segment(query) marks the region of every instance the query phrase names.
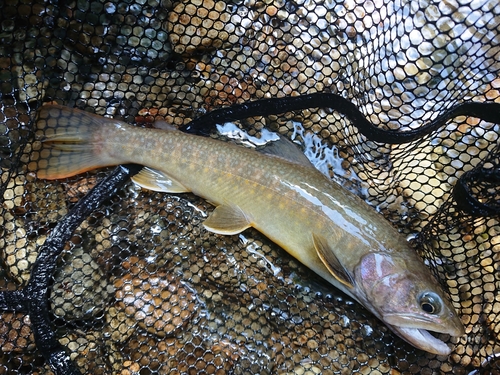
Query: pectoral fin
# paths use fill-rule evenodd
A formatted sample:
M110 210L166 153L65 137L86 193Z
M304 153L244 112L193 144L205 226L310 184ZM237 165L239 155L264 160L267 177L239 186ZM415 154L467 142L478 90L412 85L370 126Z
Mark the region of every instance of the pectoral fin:
M237 234L250 227L251 225L250 221L240 208L236 206L221 205L216 208L204 223L205 228L210 231L215 233L227 235L232 235Z
M355 283L354 279L350 272L344 267L335 254L331 249L328 244L326 240L323 236L312 233L314 246L319 257L331 274L340 282L349 288L353 288Z
M145 167L136 175L132 179L135 183L144 188L150 190L162 192L175 193L180 193L189 192L190 190L185 187L180 183L160 171L152 169Z

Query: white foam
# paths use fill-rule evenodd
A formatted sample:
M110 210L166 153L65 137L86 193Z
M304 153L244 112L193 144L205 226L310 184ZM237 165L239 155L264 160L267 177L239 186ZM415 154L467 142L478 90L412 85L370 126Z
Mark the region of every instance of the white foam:
M303 147L305 155L317 169L325 175L331 178L330 169L334 175L341 178L334 178L337 182L342 184L342 180L350 180L354 182L356 186L361 186L356 190L347 188L355 193L366 197L368 194L366 183L359 178L356 173L351 167L346 171L342 165L344 160L339 154L338 149L334 144L330 147L323 142L322 138L311 132L306 132L302 124L298 122L293 122L294 127L294 131L291 137L291 140Z
M233 123L228 122L223 125L217 125L217 129L220 134L232 139L239 141L243 144L250 147L262 146L272 141L280 140L279 135L264 128L261 132L261 137L259 138L250 135L241 129Z

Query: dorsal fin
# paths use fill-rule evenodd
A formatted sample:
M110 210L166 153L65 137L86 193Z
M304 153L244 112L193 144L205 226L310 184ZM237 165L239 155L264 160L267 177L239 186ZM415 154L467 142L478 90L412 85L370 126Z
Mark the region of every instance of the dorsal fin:
M307 166L314 167L309 160L300 149L297 145L285 137L280 135L279 140L270 142L264 148L257 150L260 152L265 154L274 156L279 157L291 162L302 165Z
M152 124L153 128L165 130L170 131L178 131L178 129L174 126L170 124L163 120L157 120Z

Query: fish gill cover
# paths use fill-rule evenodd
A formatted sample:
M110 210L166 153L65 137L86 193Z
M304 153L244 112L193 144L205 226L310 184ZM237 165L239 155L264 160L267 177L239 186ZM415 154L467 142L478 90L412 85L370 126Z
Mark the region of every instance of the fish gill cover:
M179 1L136 0L118 1L3 1L0 10L0 275L0 374L351 374L500 374L500 192L499 128L500 124L500 9L496 1ZM31 160L36 112L44 102L55 102L148 127L158 119L187 131L215 135L215 126L232 121L254 137L266 130L291 138L298 124L338 153L345 187L357 192L404 234L413 236L415 248L442 284L465 325L466 334L459 338L440 337L454 349L448 357L421 352L402 340L352 299L335 290L254 229L237 236L220 236L206 231L201 224L212 209L207 202L191 194L174 195L138 190L127 178L137 170L133 166L98 170L60 181L42 181L26 168Z

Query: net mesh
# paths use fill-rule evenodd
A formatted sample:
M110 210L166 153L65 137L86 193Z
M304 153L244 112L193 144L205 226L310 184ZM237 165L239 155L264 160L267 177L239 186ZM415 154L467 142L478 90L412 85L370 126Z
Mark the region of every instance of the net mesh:
M103 374L384 374L500 374L500 227L499 223L500 45L500 10L496 0L460 1L246 1L185 0L47 1L3 0L0 12L0 194L0 278L2 315L0 321L0 374L62 374L64 362L76 373ZM206 231L201 224L212 206L192 194L172 195L138 190L130 183L100 198L103 203L80 219L49 263L53 272L46 276L46 294L33 286L38 262L44 262L42 246L76 204L112 171L107 168L59 181L42 181L28 170L37 109L48 100L113 117L144 127L159 119L182 128L216 110L252 103L257 112L235 122L253 136L267 129L291 138L297 123L328 145L336 145L344 180L357 175L355 190L406 235L419 233L415 247L448 292L467 329L461 338L443 338L455 348L450 356L438 356L420 351L401 340L364 308L324 282L253 228L238 236L220 236ZM355 106L364 119L378 128L393 131L387 141L370 139L342 106L298 105L295 110L258 112L268 98L301 99L313 93L335 94ZM33 305L45 306L51 324L41 328ZM394 142L398 135L415 134L410 141ZM225 111L219 123L232 120L231 111ZM478 110L460 106L470 103L484 105Z

